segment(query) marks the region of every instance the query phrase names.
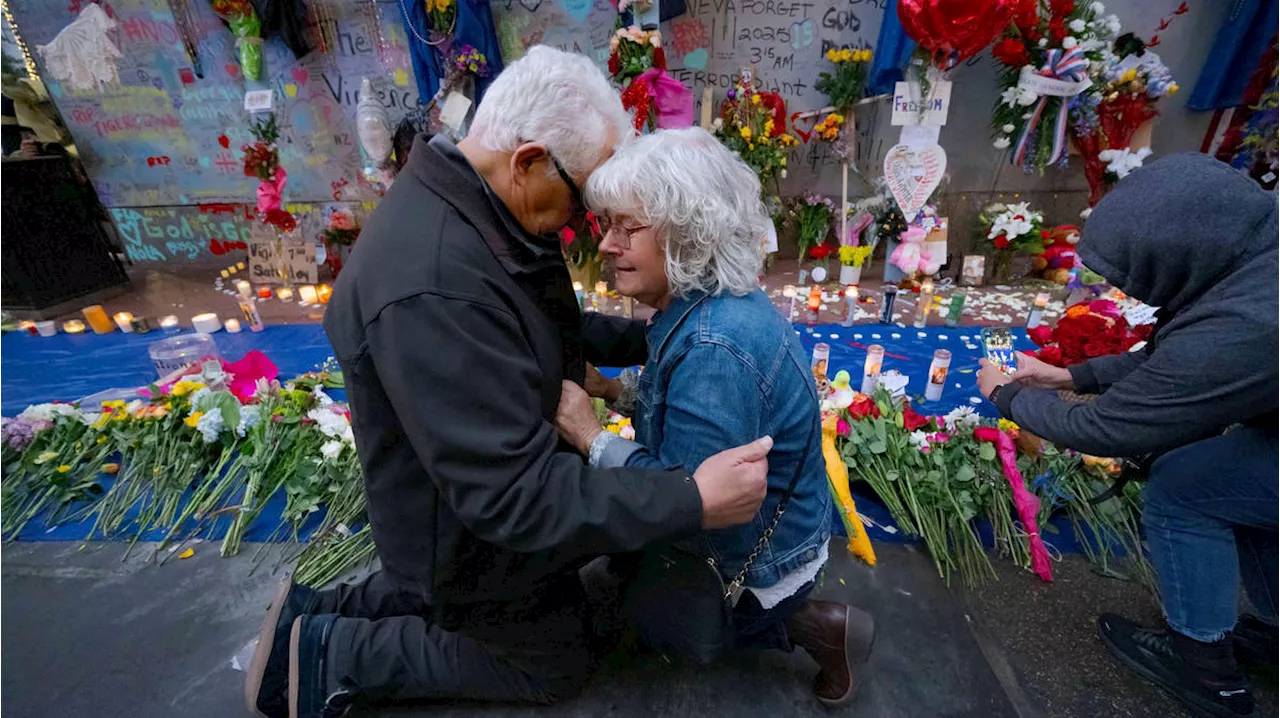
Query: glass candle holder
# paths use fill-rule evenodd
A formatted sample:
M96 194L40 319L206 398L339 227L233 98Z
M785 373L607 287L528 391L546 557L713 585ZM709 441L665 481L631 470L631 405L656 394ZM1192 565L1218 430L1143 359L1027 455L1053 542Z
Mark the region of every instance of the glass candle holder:
M181 330L180 321L176 315L166 315L160 319L159 324L161 329L167 334L173 334L178 332Z
M110 319L101 305L91 305L83 309L82 312L89 325L96 334L105 334L114 331L115 326Z
M882 364L885 351L884 347L877 344L868 346L864 367L863 379L861 387L861 394L873 394L882 369Z
M128 312L120 312L114 315L113 314L113 319L120 330L125 333L132 333L133 329L132 325L133 315Z
M65 333L72 334L79 334L84 332L86 327L85 323L83 321L76 319L72 319L64 322L62 326Z

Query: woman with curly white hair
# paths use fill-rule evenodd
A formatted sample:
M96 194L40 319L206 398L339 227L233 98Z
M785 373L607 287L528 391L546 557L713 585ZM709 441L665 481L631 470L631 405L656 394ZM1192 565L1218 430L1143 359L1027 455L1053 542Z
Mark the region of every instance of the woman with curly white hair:
M769 462L767 497L751 524L706 531L670 547L650 548L645 556L631 558L638 574L628 590L629 616L649 643L708 659L727 645L788 649L801 645L821 665L814 692L825 705L842 705L853 699L874 634L872 617L857 608L808 598L827 558L832 497L825 477L817 393L808 360L794 332L757 285L769 219L760 200L760 182L743 161L701 128L662 131L642 137L619 151L590 177L585 194L605 233L599 250L615 264L617 290L659 310L648 329L648 360L642 375L607 381L592 373L586 388L625 412L634 407L635 442L601 430L585 390L566 381L558 416L560 433L599 466L694 467L710 455L767 434L775 439ZM720 584L733 604L730 621L702 621L725 601ZM657 574L645 568L659 552L664 555ZM662 576L674 566L686 566L689 576ZM709 560L721 580L705 582Z

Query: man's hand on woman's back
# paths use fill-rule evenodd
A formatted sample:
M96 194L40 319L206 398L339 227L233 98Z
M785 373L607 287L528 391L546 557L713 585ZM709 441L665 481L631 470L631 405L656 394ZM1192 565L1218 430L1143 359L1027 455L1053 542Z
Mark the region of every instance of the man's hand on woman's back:
M726 450L707 458L692 475L703 502L703 529L715 529L744 524L752 520L766 497L768 465L767 456L773 445L773 437L765 436L749 444Z

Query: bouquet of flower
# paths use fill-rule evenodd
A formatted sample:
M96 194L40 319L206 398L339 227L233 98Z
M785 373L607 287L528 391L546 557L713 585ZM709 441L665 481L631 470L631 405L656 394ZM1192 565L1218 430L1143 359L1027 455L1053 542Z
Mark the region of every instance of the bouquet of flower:
M433 36L450 36L456 19L457 8L454 0L425 0L425 6L430 27L429 29Z
M626 87L629 82L651 68L666 69L666 62L662 47L661 32L657 29L646 31L637 26L632 26L618 29L610 40L610 53L608 64L611 77L619 86Z
M278 147L279 131L274 115L270 114L264 119L255 121L249 126L255 139L254 143L242 145L244 176L255 177L263 182L272 180L279 165Z
M799 141L786 132L786 105L776 93L761 93L754 88L749 70L739 74L735 86L728 91L719 116L713 123L713 128L718 139L741 157L759 176L763 191L770 180L777 192L779 180L786 177L787 151Z
M829 231L835 206L829 198L813 193L806 193L803 198L798 199L794 211L797 218L797 239L799 251L798 257L802 262L811 248L816 249L824 244Z
M995 250L1011 253L1038 254L1044 251L1043 216L1040 212L1031 210L1026 202L1007 205L998 203L987 206L979 217L980 221L987 230L986 236Z
M469 44L464 44L457 52L453 60L453 65L456 71L461 74L469 73L480 76L485 76L489 73L485 55Z
M323 233L324 242L330 246L348 246L354 243L360 233L354 212L348 208L332 207L328 212L326 227Z
M845 116L838 113L829 113L814 127L813 136L825 141L834 142L839 140L842 126L845 121Z
M839 113L850 113L855 103L862 98L867 77L869 64L872 59L872 50L868 48L859 50L827 50L826 59L834 65L834 73L822 71L814 85L817 90L827 95L831 103Z
M1153 325L1130 326L1119 305L1106 298L1079 303L1069 307L1053 328L1043 325L1028 331L1030 337L1041 349L1036 353L1040 359L1054 366L1065 367L1081 363L1091 358L1122 353L1149 337Z
M868 245L862 245L856 246L846 245L840 247L838 251L838 257L841 264L847 266L859 267L863 266L874 250L874 246Z
M92 499L103 492L97 480L103 471L114 466L104 463L114 449L98 439L94 427L99 415L82 413L74 404L47 403L28 407L17 417L3 421L0 433L3 437L3 483L0 492L0 527L6 537L15 537L31 519L51 509L53 516L48 523L55 524L60 520L63 509L75 503Z
M226 23L236 37L241 69L246 78L256 81L261 78L262 62L262 50L261 23L250 0L212 0L212 8L215 14Z

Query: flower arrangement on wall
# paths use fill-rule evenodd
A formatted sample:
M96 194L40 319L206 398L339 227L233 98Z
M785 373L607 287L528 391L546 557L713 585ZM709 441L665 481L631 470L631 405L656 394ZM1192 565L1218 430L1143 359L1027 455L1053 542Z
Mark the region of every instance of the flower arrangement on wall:
M738 154L756 173L760 179L763 192L767 193L771 184L775 195L780 194L779 180L786 177L787 151L798 143L798 139L786 132L786 103L775 93L757 91L751 79L751 71L743 71L738 77L734 87L729 90L721 109L720 117L713 122L713 130L722 143Z
M215 14L227 24L236 38L239 58L242 73L247 79L255 81L262 79L262 32L261 23L250 0L213 0L212 7Z

